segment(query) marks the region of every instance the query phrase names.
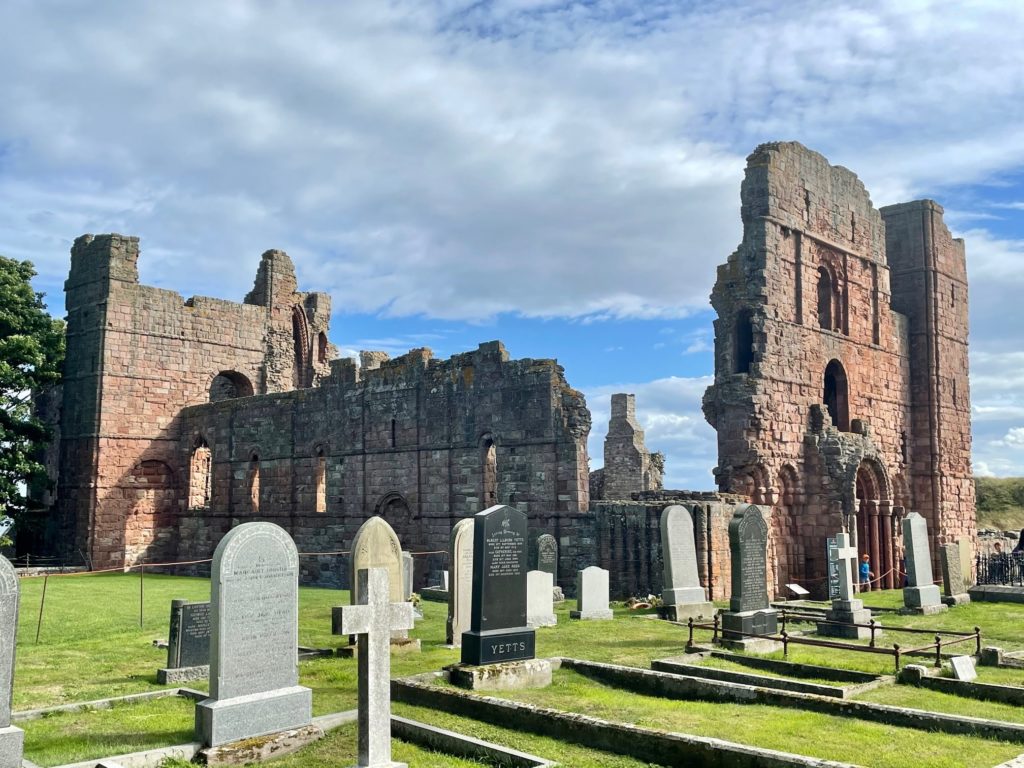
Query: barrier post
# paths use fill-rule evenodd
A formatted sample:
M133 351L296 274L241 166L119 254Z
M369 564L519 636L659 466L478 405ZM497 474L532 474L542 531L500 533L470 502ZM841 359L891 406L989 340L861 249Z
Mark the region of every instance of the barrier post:
M713 634L712 643L714 644L718 642L719 638L719 624L720 622L719 615L716 613L713 620Z
M139 596L140 600L139 609L139 626L142 630L144 619L144 581L145 567L143 564L140 569L140 581L139 590L140 588Z
M688 627L689 633L688 642L688 646L692 647L694 643L694 622L693 617L688 617Z
M870 640L869 647L874 648L876 643L876 622L874 618L869 620L870 628Z
M893 646L895 662L895 670L897 675L899 674L900 668L901 651L899 645L894 643Z
M974 629L976 638L976 655L980 656L982 647L981 628L975 625Z
M940 635L936 633L935 638L935 662L934 666L938 668L941 667L941 649L942 639Z
M48 574L44 574L44 581L42 590L39 614L37 622L37 629L35 639L35 644L39 643L41 627L43 616L48 579Z
M783 630L781 634L783 645L784 658L788 658L788 645L789 639L787 631Z

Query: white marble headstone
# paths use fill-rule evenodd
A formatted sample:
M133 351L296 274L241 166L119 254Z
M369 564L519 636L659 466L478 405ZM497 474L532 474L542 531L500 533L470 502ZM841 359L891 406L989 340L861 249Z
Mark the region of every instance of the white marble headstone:
M609 606L609 571L596 566L591 566L577 572L577 596L578 610L570 613L571 618L590 620L613 619L613 613Z
M20 728L11 725L11 699L14 675L15 651L19 606L19 584L17 575L11 563L0 555L0 768L22 768L24 733Z
M546 571L536 570L527 572L527 626L532 627L551 626L557 624L557 619L553 611L553 575Z
M472 518L467 518L457 522L450 533L448 591L448 614L446 626L446 643L451 646L460 647L463 632L468 631L471 625L474 535L474 522Z

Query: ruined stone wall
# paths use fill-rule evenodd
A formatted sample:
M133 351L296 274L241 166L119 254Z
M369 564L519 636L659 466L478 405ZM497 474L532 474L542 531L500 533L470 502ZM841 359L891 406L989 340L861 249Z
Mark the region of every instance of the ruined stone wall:
M220 381L244 394L271 392L314 380L326 367L331 348L324 345L330 311L329 296L296 292L292 263L282 251L265 253L249 304L199 297L184 301L178 293L138 284L139 239L117 235L85 236L75 241L66 293L68 320L68 349L63 390L58 505L58 549L70 560L84 559L96 568L144 559L167 559L175 547L168 529L185 503L179 491L188 474L178 462L180 412L183 407L207 401Z
M824 540L845 527L851 531L859 548L870 555L875 573L888 574L886 586L898 585L900 546L897 520L908 509L936 508L930 519L937 537L951 539L973 527L973 497L970 493L970 444L966 368L966 289L962 247L950 239L937 205L916 203L885 210L885 224L856 175L796 143L763 144L749 158L741 193L744 234L740 247L720 268L711 301L716 311L716 375L704 401L705 416L718 432L719 464L715 472L720 487L772 507L769 554L779 593L789 580L821 593L825 574ZM933 302L929 281L944 301L942 310L926 316L925 305ZM930 266L926 251L940 266Z
M679 491L641 493L636 501L597 501L592 504L592 514L580 523L578 542L562 542L560 576L574 578L576 570L595 564L610 571L610 593L614 600L635 596L660 595L663 587L663 558L660 531L660 521L663 510L674 503L688 506L694 516L695 536L700 581L713 600L727 600L730 596L731 558L728 535L728 525L736 508L747 503L738 495Z
M335 361L331 375L316 388L189 407L183 413L175 466L188 467L195 444L205 443L212 450L212 492L208 506L183 511L178 517L180 558L208 557L222 533L238 522L270 519L291 532L302 552L329 552L347 549L358 527L371 515L381 514L396 531L404 547L416 551L446 550L452 525L486 506L486 442L494 446L494 497L535 517L554 518L556 535L573 535L572 518L587 512L585 443L590 421L581 395L568 387L561 368L552 360L511 360L500 342L489 342L473 352L435 361L425 348L361 371L348 360ZM428 571L444 568L443 554L431 560L417 560L419 586ZM304 560L308 580L331 584L343 579L341 572L314 573ZM260 477L254 503L253 475ZM327 503L317 511L320 493Z
M611 396L611 413L608 430L604 443L604 466L590 474L591 499L629 499L636 493L661 490L664 470L664 456L659 453L651 453L646 449L644 432L636 418L635 394L618 393Z
M886 251L894 278L893 306L909 317L911 409L913 443L910 476L917 510L928 520L933 553L937 557L938 545L976 536L975 496L971 460L971 426L968 345L968 290L964 241L953 238L942 220L943 208L933 201L925 200L882 208L886 231Z

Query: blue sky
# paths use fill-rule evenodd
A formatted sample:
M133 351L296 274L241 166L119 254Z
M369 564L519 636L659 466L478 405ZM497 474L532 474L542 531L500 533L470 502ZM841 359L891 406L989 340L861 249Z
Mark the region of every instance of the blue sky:
M666 452L668 486L708 489L715 460L714 436L700 414L700 398L712 372L710 291L716 268L740 242L739 189L745 157L760 141L795 139L859 173L877 206L927 196L943 203L953 232L966 238L970 276L975 466L979 474L1024 474L1024 79L1024 3L655 2L352 0L344 3L252 2L99 3L14 1L0 5L0 27L8 31L0 60L0 254L32 260L57 315L71 242L78 234L117 231L142 237L142 281L182 292L240 299L251 285L261 251L281 247L294 258L303 289L329 291L335 300L331 339L345 351L430 346L443 357L500 337L515 357L557 357L593 410L592 467L600 466L609 395L634 391L650 447Z

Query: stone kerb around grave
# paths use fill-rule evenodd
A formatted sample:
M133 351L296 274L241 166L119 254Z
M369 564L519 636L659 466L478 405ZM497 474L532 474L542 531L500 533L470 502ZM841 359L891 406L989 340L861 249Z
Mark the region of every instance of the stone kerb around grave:
M298 683L298 552L288 532L273 523L256 522L239 525L223 537L214 554L211 575L211 606L210 697L196 705L196 723L199 739L208 747L245 739L308 726L312 718L312 692Z
M21 768L23 751L24 733L21 729L11 725L11 702L13 687L15 656L15 646L19 607L19 584L16 572L10 562L0 555L0 768Z
M671 505L663 511L660 520L660 528L664 571L663 608L660 612L662 617L674 621L684 621L688 618L707 619L714 617L715 608L707 598L707 590L700 585L694 531L694 519L690 509L682 505Z

